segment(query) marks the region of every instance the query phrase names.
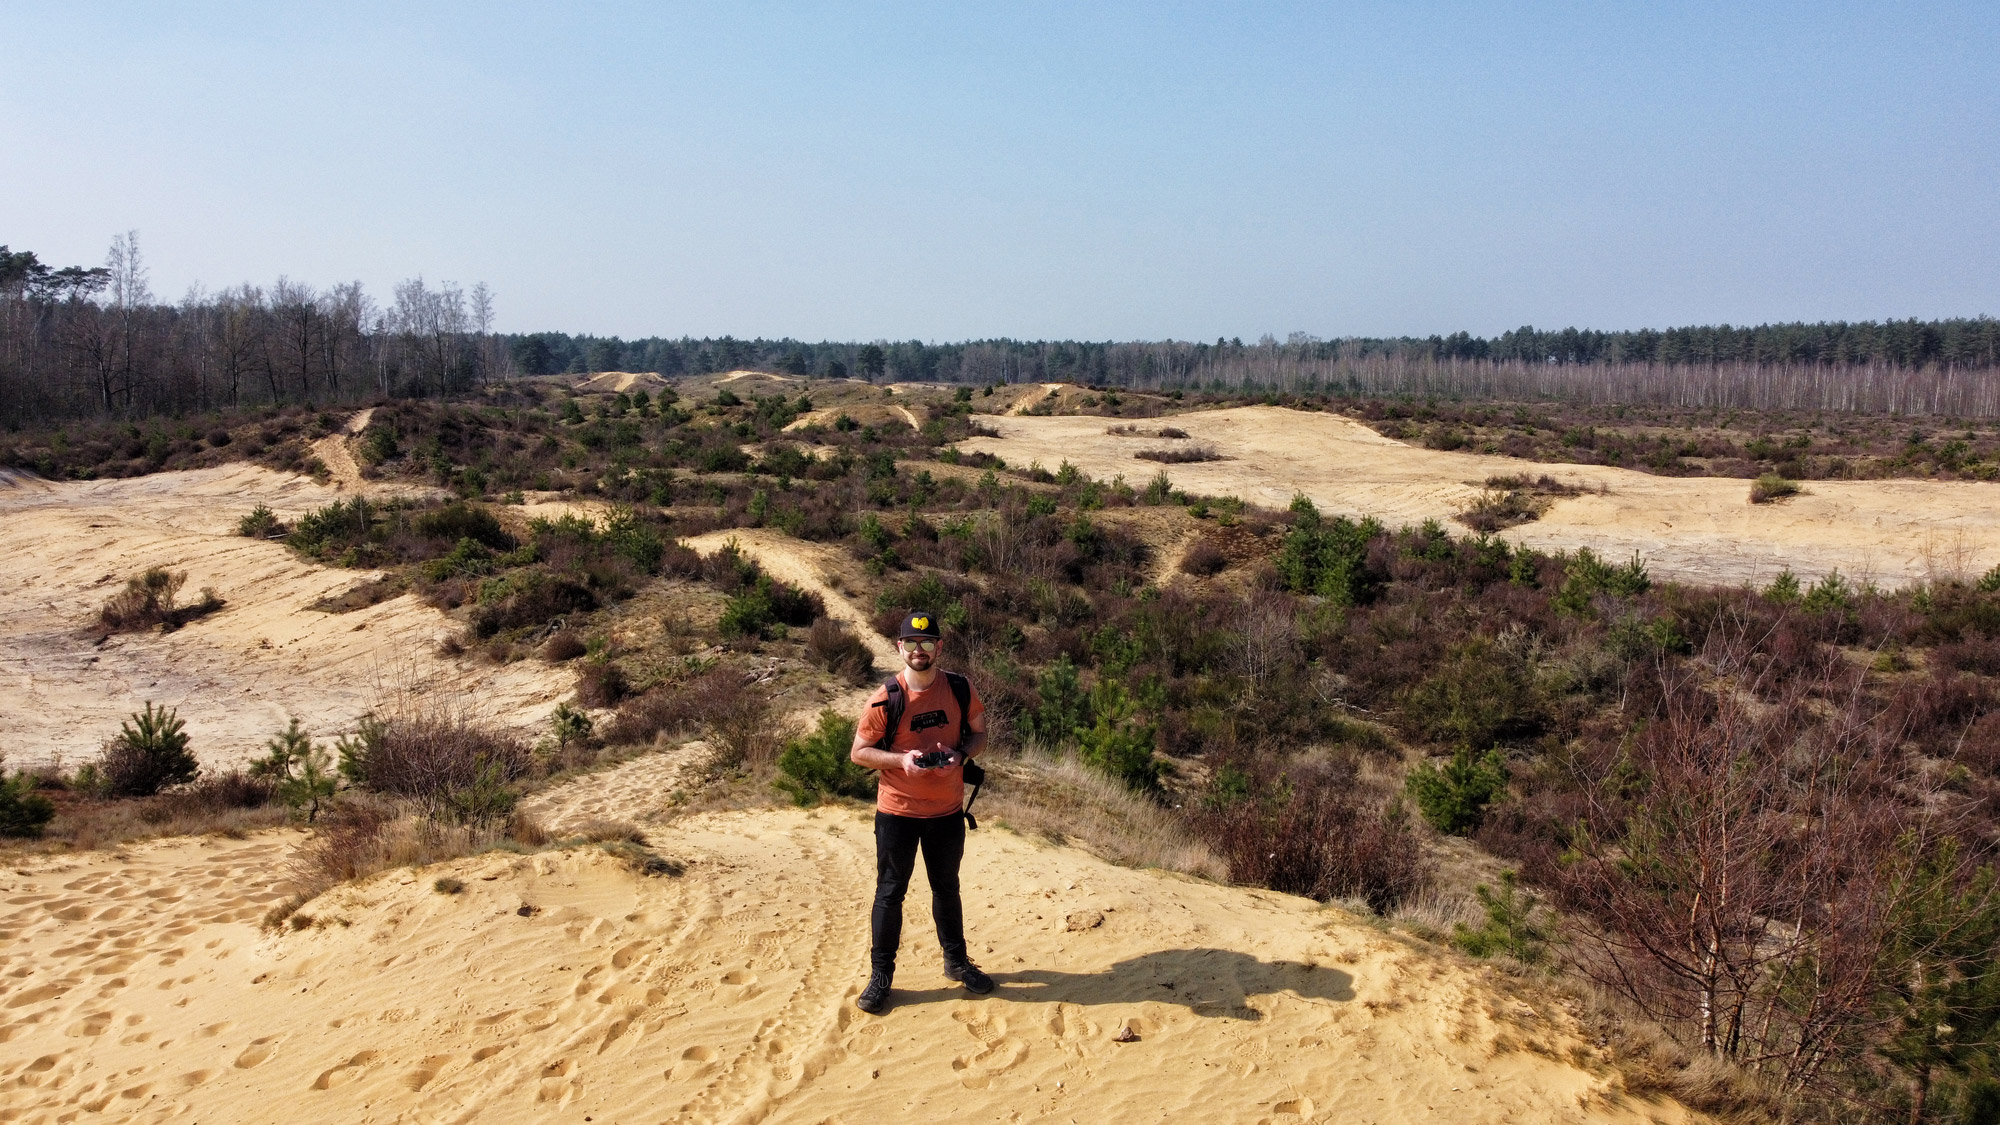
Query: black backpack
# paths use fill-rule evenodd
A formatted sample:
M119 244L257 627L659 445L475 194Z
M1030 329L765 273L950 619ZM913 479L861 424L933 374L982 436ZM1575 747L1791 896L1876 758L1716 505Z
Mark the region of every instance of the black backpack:
M886 709L885 733L877 745L877 749L888 750L892 744L907 705L907 696L899 677L894 675L884 682L885 699L872 705ZM963 746L971 733L967 721L971 696L971 686L965 676L945 670L943 675L959 710L959 734L953 749ZM977 830L977 822L970 810L979 793L985 777L985 771L974 759L966 758L962 765L964 781L974 787L962 810L969 829Z

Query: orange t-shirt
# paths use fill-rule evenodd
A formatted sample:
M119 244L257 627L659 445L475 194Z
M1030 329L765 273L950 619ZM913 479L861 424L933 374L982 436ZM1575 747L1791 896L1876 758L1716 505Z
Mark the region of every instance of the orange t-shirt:
M897 674L905 693L905 708L889 750L900 754L913 750L952 749L959 741L961 719L957 702L942 670L934 677L930 687L921 692L912 691L907 671ZM955 814L962 808L964 768L960 765L909 773L899 768L879 770L878 809L889 814L918 818L930 818ZM876 706L887 701L887 688L879 685L868 701L857 728L863 745L878 745L886 730L887 706ZM977 732L985 730L983 704L975 688L969 694L968 714L962 717L967 730Z

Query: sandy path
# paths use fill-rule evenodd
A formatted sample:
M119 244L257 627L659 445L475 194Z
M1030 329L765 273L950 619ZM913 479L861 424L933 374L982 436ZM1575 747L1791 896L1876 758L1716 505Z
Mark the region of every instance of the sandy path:
M714 531L682 540L690 547L703 554L714 553L734 538L742 552L757 561L773 578L819 594L825 602L828 615L850 626L867 644L881 667L900 667L893 643L878 634L871 623L872 615L845 595L829 587L821 576L830 571L839 571L843 561L838 548L796 539L774 530L761 528L742 528Z
M347 614L330 614L306 608L322 597L371 579L374 573L329 569L301 561L280 544L235 536L236 520L262 502L288 521L343 494L306 479L240 463L215 468L100 482L0 482L0 696L11 766L60 757L72 765L95 755L126 715L150 700L179 708L203 764L223 768L246 761L293 714L322 738L347 728L379 698L380 688L405 684L477 698L482 715L523 729L538 725L571 687L567 674L532 661L498 668L435 657L436 643L454 628L447 617L407 595ZM98 645L90 626L100 605L127 577L155 564L188 571L186 597L210 585L229 603L222 611L172 634L119 634Z
M690 791L700 783L702 770L712 752L707 742L693 741L671 749L647 754L615 768L596 772L523 800L520 808L557 836L578 832L592 823L621 821L641 825L654 823L669 811L677 793Z
M1978 482L1876 481L1807 481L1804 494L1784 504L1749 506L1747 480L1664 477L1610 467L1539 464L1495 456L1431 451L1396 442L1341 416L1261 406L1177 414L1172 423L1231 459L1164 467L1132 456L1146 439L1106 435L1107 419L1075 416L1001 418L993 423L1002 436L961 442L966 450L994 452L1014 464L1071 462L1092 475L1141 483L1163 468L1176 485L1197 493L1237 495L1255 503L1281 508L1302 491L1329 513L1372 514L1393 525L1450 518L1469 507L1490 475L1539 473L1609 491L1560 500L1540 520L1506 532L1505 538L1548 551L1586 546L1619 559L1640 551L1656 575L1717 582L1765 581L1785 566L1811 577L1836 567L1848 576L1899 585L1940 568L1978 573L2000 561L2000 487Z
M1039 390L1031 390L1012 403L1004 412L1004 416L1017 416L1060 391L1064 384L1060 383L1046 383L1040 385Z
M921 883L912 892L894 1009L876 1019L850 1006L863 974L873 854L867 814L831 810L703 815L653 833L654 847L686 866L680 877L639 877L596 848L528 856L492 852L423 871L395 870L306 904L309 928L261 934L255 921L282 892L275 868L296 834L173 840L83 856L21 860L0 874L0 1116L30 1122L68 1120L80 1110L126 1120L508 1122L519 1121L854 1122L902 1119L1055 1122L1139 1119L1216 1122L1597 1122L1687 1119L1677 1107L1632 1104L1609 1075L1577 1067L1595 1054L1563 1025L1488 989L1475 971L1411 951L1342 913L1302 900L1123 868L988 827L970 840L964 872L973 947L1000 987L975 1000L942 978ZM465 883L461 894L439 894L431 884L447 871Z

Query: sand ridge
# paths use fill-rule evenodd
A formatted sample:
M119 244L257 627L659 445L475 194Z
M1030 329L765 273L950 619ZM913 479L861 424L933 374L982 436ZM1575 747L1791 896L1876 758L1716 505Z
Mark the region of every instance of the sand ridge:
M275 1105L307 1120L501 1122L547 1118L609 1122L860 1122L890 1117L1057 1122L1129 1117L1227 1122L1597 1122L1689 1119L1677 1106L1632 1101L1560 1014L1494 992L1473 969L1417 952L1340 912L1298 899L1119 867L988 826L970 840L964 874L973 951L999 983L993 996L973 999L942 977L921 880L912 892L893 1010L873 1019L851 1007L865 968L873 841L865 812L825 810L708 814L650 832L654 848L683 867L679 877L643 877L595 847L529 856L493 852L420 871L397 870L330 892L302 908L303 929L260 933L255 920L284 891L275 868L299 834L152 842L111 855L31 859L0 875L0 999L0 1114L21 1121L56 1121L80 1109L134 1120L269 1121ZM432 887L446 873L464 882L456 895Z
M9 717L8 763L16 768L58 757L72 766L95 755L125 717L148 700L178 708L204 766L228 769L261 752L263 743L294 714L321 738L347 729L387 691L405 689L478 698L482 715L524 729L538 726L571 687L567 674L532 661L495 668L435 655L439 640L457 629L448 617L408 594L342 615L311 610L312 603L377 577L374 572L337 570L300 560L280 543L239 537L234 524L260 502L288 521L346 495L309 479L238 462L214 468L107 481L54 483L29 479L0 487L0 675L0 711ZM186 595L212 585L227 603L223 610L171 634L122 634L105 638L91 627L97 608L129 576L156 564L188 572Z
M990 421L1002 436L967 440L961 447L1000 455L1013 465L1071 463L1095 477L1124 476L1136 486L1164 470L1177 487L1283 508L1301 491L1328 513L1375 516L1392 526L1455 518L1478 498L1491 475L1544 474L1594 491L1557 501L1539 520L1501 533L1510 541L1544 550L1589 548L1619 560L1639 551L1656 576L1724 583L1767 581L1785 567L1810 578L1836 568L1849 577L1896 585L1944 572L1977 574L2000 561L2000 489L1988 483L1902 480L1803 482L1803 494L1781 504L1749 505L1747 481L1728 478L1666 477L1612 467L1535 463L1497 456L1426 450L1387 438L1340 415L1256 406L1189 412L1170 419L1195 441L1214 446L1227 460L1162 466L1133 456L1160 439L1107 434L1114 420L1091 416L1000 416Z

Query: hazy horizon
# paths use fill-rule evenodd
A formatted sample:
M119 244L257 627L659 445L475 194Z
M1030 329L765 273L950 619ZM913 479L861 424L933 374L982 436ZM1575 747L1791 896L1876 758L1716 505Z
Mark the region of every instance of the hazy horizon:
M1604 329L1991 315L2000 278L2000 84L1995 83L2000 12L1972 5L1685 6L1665 14L1546 4L1518 7L1119 6L954 13L879 5L594 8L584 16L512 7L354 5L331 15L107 4L52 9L9 3L10 65L0 77L0 240L57 265L100 263L113 233L138 228L159 297L287 275L319 285L358 279L379 297L408 276L492 286L502 331L821 340L1178 339L1494 334L1523 325Z

